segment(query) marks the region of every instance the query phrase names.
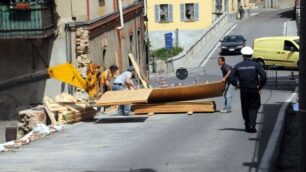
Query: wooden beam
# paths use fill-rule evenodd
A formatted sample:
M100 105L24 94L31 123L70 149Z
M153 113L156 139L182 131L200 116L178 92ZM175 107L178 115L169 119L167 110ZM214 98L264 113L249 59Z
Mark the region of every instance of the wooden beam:
M102 97L96 102L97 106L120 105L124 104L141 103L145 103L148 101L148 97L149 97L152 91L152 89L139 89L137 90L131 90L113 91L108 91L102 95Z
M160 113L186 113L190 115L194 113L195 112L215 112L216 108L215 103L214 101L205 101L203 102L175 102L169 103L149 104L136 104L132 106L132 110L136 115L139 114L146 114L155 113L153 114Z
M149 83L149 81L145 74L144 75L143 71L138 63L134 57L130 52L129 55L128 55L132 63L133 67L134 67L137 74L141 82L145 89L146 88L152 88Z

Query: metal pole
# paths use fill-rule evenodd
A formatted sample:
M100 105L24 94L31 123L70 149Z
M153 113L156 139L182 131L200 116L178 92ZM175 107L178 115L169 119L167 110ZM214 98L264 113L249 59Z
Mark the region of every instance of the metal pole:
M306 57L306 33L304 32L300 32L300 47L299 76L299 118L300 116L299 125L299 131L300 129L299 138L299 150L300 154L299 163L299 171L301 172L305 172L306 170L306 118L306 69L305 67L306 63L306 59L301 57ZM306 13L305 9L306 5L306 1L305 0L301 0L300 9L301 7L301 30L305 30L306 28Z
M178 31L179 33L178 27L175 31L176 43L175 47L176 46L177 48L179 45L179 40L178 36L179 38Z

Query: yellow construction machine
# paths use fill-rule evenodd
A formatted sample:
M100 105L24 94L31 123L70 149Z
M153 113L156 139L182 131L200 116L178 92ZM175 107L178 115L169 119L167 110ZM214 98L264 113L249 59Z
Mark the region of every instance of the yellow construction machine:
M0 82L0 91L4 90L29 83L33 83L33 82L51 78L58 80L76 87L86 90L91 98L98 98L99 89L99 85L97 76L99 67L99 65L95 64L88 64L87 67L86 76L82 76L81 74L72 64L68 63L64 63L56 66L50 67L44 70L38 71L33 73L20 76L4 81Z
M70 63L66 63L64 64L63 64L48 68L48 73L51 78L58 80L76 87L83 89L85 89L88 93L90 97L98 97L99 89L98 76L99 65L95 64L88 64L87 67L86 76L82 76L78 70L71 64Z

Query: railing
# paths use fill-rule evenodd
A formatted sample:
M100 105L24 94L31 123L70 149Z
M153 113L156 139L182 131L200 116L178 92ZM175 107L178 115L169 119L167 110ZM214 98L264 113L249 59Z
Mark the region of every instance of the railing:
M193 46L192 46L182 55L177 56L167 61L168 67L169 68L173 68L173 62L178 60L182 60L183 61L182 66L185 66L189 64L192 60L193 56L199 52L206 44L209 44L209 42L218 30L219 29L231 20L232 20L233 16L228 14L229 13L224 13L221 17L216 20L212 25L201 37L198 41L197 40Z
M48 6L38 5L34 8L29 9L25 10L20 10L10 9L8 5L0 5L0 39L28 38L42 38L50 36L54 32L56 24L54 18L53 10L52 6Z

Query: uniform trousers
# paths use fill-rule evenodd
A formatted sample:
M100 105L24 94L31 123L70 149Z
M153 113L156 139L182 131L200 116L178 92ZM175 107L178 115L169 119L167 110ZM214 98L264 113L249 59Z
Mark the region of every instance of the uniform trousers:
M258 89L240 89L241 102L242 114L243 118L245 122L245 126L255 128L256 124L257 114L261 104L261 101L259 91Z

